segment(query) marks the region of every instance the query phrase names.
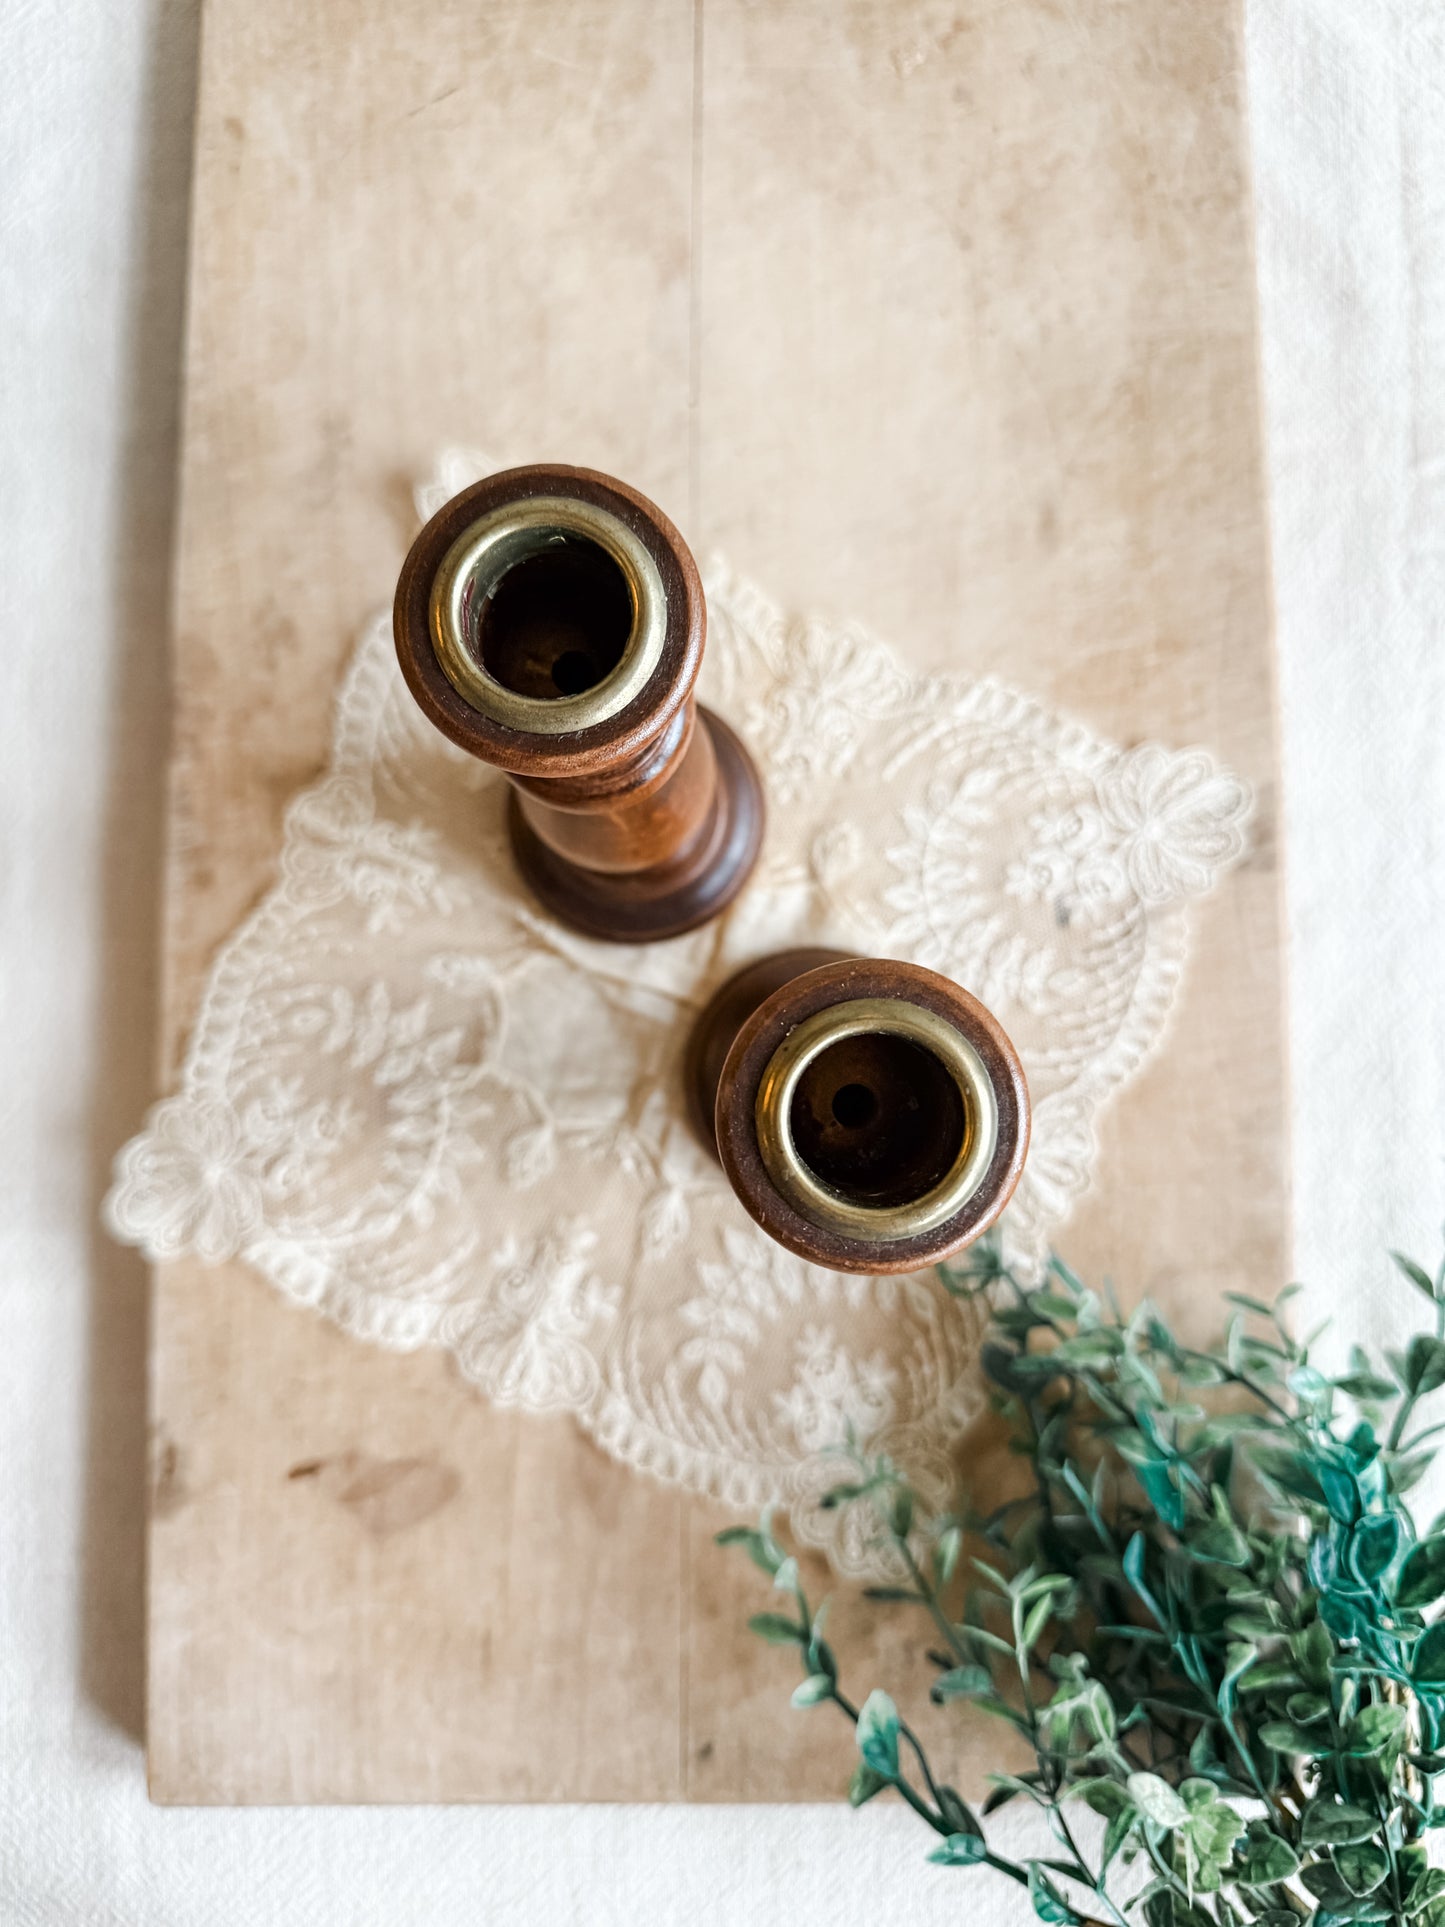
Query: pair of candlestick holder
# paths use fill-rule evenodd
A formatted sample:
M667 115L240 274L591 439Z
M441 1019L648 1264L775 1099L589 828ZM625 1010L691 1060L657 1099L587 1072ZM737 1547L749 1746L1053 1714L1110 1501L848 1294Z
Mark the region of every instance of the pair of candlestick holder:
M619 481L588 470L546 464L501 472L456 495L422 529L400 572L394 630L403 675L424 713L452 742L510 775L509 834L520 875L554 916L591 937L628 942L663 940L697 927L726 908L746 882L761 846L765 807L757 769L736 734L693 695L705 641L706 609L697 566L676 528L651 502ZM795 948L758 959L720 987L693 1026L685 1068L689 1111L746 1210L780 1244L812 1262L849 1272L909 1272L955 1254L995 1222L1016 1186L1028 1147L1030 1106L1018 1055L995 1017L956 983L913 964Z

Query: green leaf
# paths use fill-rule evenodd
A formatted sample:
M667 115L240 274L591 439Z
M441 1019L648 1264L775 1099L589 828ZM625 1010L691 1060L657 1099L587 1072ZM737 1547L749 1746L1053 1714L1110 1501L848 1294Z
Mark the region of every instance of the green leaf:
M1445 1595L1445 1533L1423 1539L1407 1555L1401 1568L1395 1591L1396 1603L1402 1607L1416 1609L1433 1603Z
M854 1769L847 1792L848 1803L855 1808L859 1808L890 1784L890 1779L873 1771L864 1760L860 1760Z
M931 1863L950 1866L969 1866L977 1864L984 1859L988 1851L984 1839L978 1834L964 1832L949 1835L946 1840L927 1856Z
M995 1778L996 1782L982 1804L981 1811L984 1817L988 1817L1003 1808L1025 1790L1022 1785L1006 1776L989 1776Z
M1257 1663L1240 1682L1241 1695L1252 1695L1281 1688L1296 1688L1304 1684L1300 1674L1288 1659L1272 1659Z
M1331 1700L1324 1694L1304 1690L1290 1694L1286 1704L1286 1712L1290 1721L1301 1727L1310 1727L1331 1712Z
M1145 1577L1146 1545L1144 1534L1136 1530L1123 1553L1122 1566L1125 1574L1136 1593L1155 1618L1159 1625L1167 1627L1169 1621L1146 1584Z
M723 1547L739 1545L745 1548L753 1562L762 1571L772 1577L782 1560L773 1556L774 1550L761 1533L750 1528L738 1526L726 1529L716 1535L715 1543Z
M864 1761L873 1771L889 1780L897 1780L899 1773L899 1720L896 1707L890 1696L880 1689L874 1689L864 1703L857 1718L855 1735L859 1751Z
M1355 1844L1373 1837L1379 1829L1379 1818L1352 1804L1317 1798L1304 1811L1301 1833L1302 1843L1306 1848Z
M812 1635L808 1643L806 1657L808 1665L813 1672L824 1674L836 1682L838 1675L837 1663L831 1647L821 1636L821 1628L826 1608L826 1601L813 1620Z
M976 1664L964 1664L944 1673L934 1682L930 1695L934 1702L941 1704L953 1699L978 1697L993 1691L993 1683L987 1668Z
M797 1591L799 1583L799 1576L796 1558L789 1556L783 1560L776 1570L773 1581L775 1589L780 1590Z
M1331 1857L1342 1880L1351 1893L1358 1897L1363 1897L1373 1892L1384 1880L1389 1870L1389 1858L1384 1850L1371 1841L1333 1848Z
M827 1510L836 1509L849 1504L863 1495L865 1487L857 1482L843 1482L825 1491L819 1502L821 1509Z
M1273 1314L1271 1305L1250 1295L1236 1291L1225 1291L1224 1296L1227 1301L1265 1318L1271 1318Z
M962 1534L960 1528L955 1525L947 1527L939 1538L934 1549L935 1569L940 1586L946 1586L951 1580L956 1569L962 1546Z
M1135 1809L1131 1805L1110 1818L1107 1825L1101 1852L1101 1864L1106 1869L1135 1830L1138 1817Z
M1030 1861L1027 1867L1028 1890L1037 1917L1053 1927L1084 1927L1081 1918L1065 1900L1038 1861Z
M1406 1278L1433 1303L1436 1295L1433 1281L1425 1271L1413 1260L1398 1251L1391 1249L1390 1255L1396 1265Z
M1424 1691L1445 1691L1445 1620L1441 1620L1429 1627L1415 1645L1411 1659L1411 1674L1416 1687Z
M1331 1633L1339 1640L1359 1639L1369 1631L1370 1621L1353 1603L1337 1594L1329 1593L1320 1598L1318 1609L1320 1617Z
M1031 1292L1029 1300L1032 1311L1037 1315L1054 1320L1068 1322L1075 1318L1078 1307L1072 1299L1042 1291Z
M1178 1533L1183 1530L1186 1517L1185 1502L1172 1465L1164 1460L1145 1459L1133 1463L1133 1470L1149 1501L1165 1524Z
M1386 1570L1394 1558L1399 1546L1401 1530L1399 1517L1394 1512L1372 1515L1360 1521L1351 1535L1348 1556L1358 1578L1366 1584L1372 1583Z
M807 1637L805 1629L799 1624L783 1615L769 1612L752 1615L748 1622L750 1630L771 1644L780 1645L805 1642Z
M1302 1365L1295 1368L1288 1376L1286 1381L1288 1388L1302 1404L1313 1406L1327 1400L1330 1388L1329 1382L1314 1366Z
M1253 1463L1260 1472L1284 1493L1310 1504L1322 1505L1326 1503L1325 1493L1314 1465L1304 1453L1276 1446L1257 1445L1252 1454Z
M1051 1595L1046 1594L1035 1601L1024 1622L1023 1628L1022 1647L1025 1652L1032 1650L1048 1620L1053 1607L1053 1600Z
M1267 1821L1255 1820L1248 1823L1244 1846L1237 1859L1236 1876L1241 1884L1250 1887L1265 1887L1290 1879L1298 1872L1301 1863L1298 1855L1290 1844L1272 1829Z
M1305 1887L1331 1912L1344 1912L1355 1897L1346 1886L1332 1862L1323 1859L1303 1867L1300 1877Z
M1425 1396L1445 1385L1445 1341L1423 1333L1412 1338L1405 1354L1403 1380L1406 1390L1417 1396Z
M1089 1778L1075 1783L1073 1790L1093 1812L1111 1818L1122 1812L1133 1813L1134 1802L1126 1787L1116 1781L1103 1778Z
M1263 1744L1272 1751L1291 1756L1310 1755L1324 1751L1327 1743L1322 1737L1318 1739L1289 1721L1266 1721L1259 1729L1259 1737Z
M1353 1757L1372 1757L1405 1738L1406 1714L1403 1706L1389 1703L1380 1703L1365 1707L1350 1723L1346 1731L1346 1749Z
M1149 1927L1214 1927L1208 1915L1173 1888L1162 1885L1150 1892L1144 1902L1145 1918ZM1291 1921L1291 1927L1298 1927L1298 1923Z
M1191 1535L1182 1548L1188 1556L1233 1567L1242 1567L1248 1562L1249 1548L1247 1539L1232 1523L1216 1520Z
M794 1707L805 1708L827 1700L833 1695L833 1680L825 1673L814 1673L805 1678L793 1692L791 1702Z
M1376 1404L1391 1397L1396 1392L1396 1386L1392 1381L1367 1370L1352 1372L1333 1381L1337 1388L1356 1400Z
M1235 1843L1243 1831L1243 1823L1234 1809L1221 1799L1213 1783L1198 1777L1184 1780L1178 1792L1189 1814L1188 1822L1174 1834L1176 1867L1181 1870L1191 1891L1217 1891L1224 1869L1230 1860Z
M1407 1910L1412 1916L1431 1903L1437 1903L1445 1898L1445 1869L1425 1867L1410 1885L1407 1896Z
M1353 1524L1360 1512L1360 1493L1356 1479L1348 1469L1331 1464L1328 1460L1320 1459L1317 1468L1317 1476L1332 1518L1345 1525Z
M979 1818L953 1787L943 1784L938 1787L937 1796L941 1817L954 1833L971 1833L982 1838L982 1830Z
M1307 1682L1321 1689L1329 1686L1334 1647L1327 1628L1317 1619L1310 1622L1303 1631L1291 1640L1291 1649Z
M1136 1772L1129 1775L1126 1782L1128 1791L1139 1808L1151 1822L1163 1828L1172 1829L1184 1824L1189 1818L1189 1809L1177 1793L1160 1776L1147 1772Z

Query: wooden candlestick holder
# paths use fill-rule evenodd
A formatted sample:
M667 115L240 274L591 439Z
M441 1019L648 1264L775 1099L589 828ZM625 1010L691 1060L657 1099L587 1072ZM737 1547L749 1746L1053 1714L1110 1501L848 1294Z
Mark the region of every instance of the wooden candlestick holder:
M510 774L509 831L517 865L536 896L559 918L592 937L645 942L677 935L717 915L741 889L756 860L763 827L762 791L748 751L721 719L696 704L693 692L705 642L705 603L696 564L675 527L649 500L617 480L584 469L542 464L496 474L456 495L422 529L402 567L394 607L395 640L404 677L423 711L455 744Z
M719 989L693 1026L686 1069L688 1099L697 1130L716 1152L741 1203L767 1233L801 1258L853 1274L906 1272L935 1264L972 1242L997 1220L1019 1180L1029 1140L1030 1106L1024 1075L1014 1048L995 1018L967 992L934 972L907 963L856 958L830 949L794 949L768 956L742 970Z

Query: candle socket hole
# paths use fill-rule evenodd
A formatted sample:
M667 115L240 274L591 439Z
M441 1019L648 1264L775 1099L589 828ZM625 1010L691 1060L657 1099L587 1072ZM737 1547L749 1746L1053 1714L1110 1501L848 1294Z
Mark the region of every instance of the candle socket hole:
M484 593L469 591L465 607L466 638L476 659L493 679L518 695L546 700L579 694L603 682L622 662L634 625L633 602L625 574L611 556L589 539L539 531L539 546L510 565Z
M832 1099L830 1108L834 1118L838 1124L849 1130L857 1130L869 1124L877 1116L879 1105L875 1093L862 1083L849 1083L839 1087Z
M969 1128L969 1112L955 1079L932 1052L907 1037L881 1032L849 1035L826 1047L804 1068L793 1094L788 1124L796 1154L816 1178L848 1202L881 1210L915 1202L928 1194L947 1176L963 1150Z
M584 650L566 650L556 659L551 670L552 682L558 693L564 695L578 694L594 686L601 678L595 659Z

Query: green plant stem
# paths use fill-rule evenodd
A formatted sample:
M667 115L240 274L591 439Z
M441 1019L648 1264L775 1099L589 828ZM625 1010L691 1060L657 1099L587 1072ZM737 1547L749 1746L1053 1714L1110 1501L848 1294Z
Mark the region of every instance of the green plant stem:
M907 1741L913 1752L928 1788L929 1794L942 1815L943 1802L939 1787L935 1780L924 1748L911 1728L904 1721L899 1720L899 1735Z
M906 1564L911 1577L936 1626L957 1658L964 1663L971 1662L973 1655L961 1640L955 1627L946 1614L931 1583L926 1577L918 1563L906 1538L894 1533L893 1539Z
M908 1738L934 1798L940 1809L937 1813L917 1793L900 1773L891 1783L910 1806L935 1831L947 1839L954 1830L943 1816L938 1788L922 1746L910 1729L900 1723L900 1734ZM1022 1866L987 1848L980 1862L1024 1887L1028 1886L1028 1874ZM860 1711L834 1683L830 1699L844 1714L856 1730Z
M1128 1927L1127 1920L1103 1885L1102 1869L1098 1876L1092 1872L1079 1847L1067 1820L1061 1804L1055 1801L1051 1810L1057 1820L1064 1841L1082 1871L1081 1884L1087 1885L1092 1893L1109 1909L1119 1927Z

